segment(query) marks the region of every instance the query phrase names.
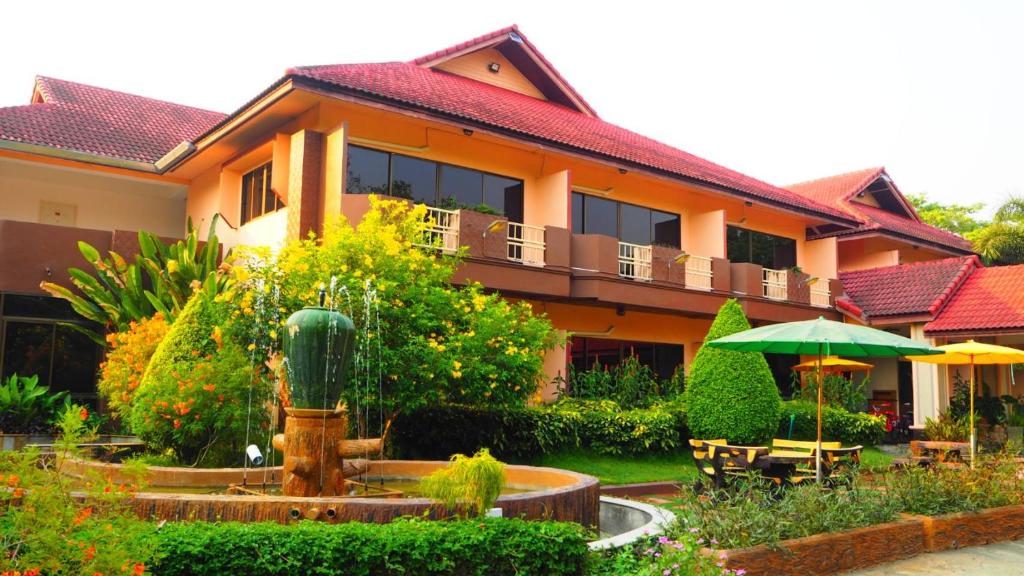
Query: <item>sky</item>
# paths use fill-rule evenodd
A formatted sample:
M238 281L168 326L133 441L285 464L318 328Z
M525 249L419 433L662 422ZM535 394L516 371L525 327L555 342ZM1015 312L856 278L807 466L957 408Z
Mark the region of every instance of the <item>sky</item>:
M519 0L515 2L280 1L72 2L55 0L4 4L4 49L0 54L0 106L27 104L37 73L224 112L232 112L278 78L288 66L408 60L514 23L598 112L603 119L779 186L873 166L885 166L903 193L924 193L941 203L987 203L986 215L1010 195L1024 192L1024 2L858 1L669 1L589 2Z

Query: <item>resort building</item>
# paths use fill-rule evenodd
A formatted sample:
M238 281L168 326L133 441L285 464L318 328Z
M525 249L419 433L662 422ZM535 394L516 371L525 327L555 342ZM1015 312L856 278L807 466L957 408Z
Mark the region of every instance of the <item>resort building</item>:
M511 298L526 300L572 338L545 359L549 377L564 375L570 364L583 368L636 355L664 378L692 360L718 308L727 298L738 298L754 325L823 317L871 323L883 316L902 320L892 326L914 339L931 339L928 322L916 301L886 316L869 307L856 314L858 293L844 294L842 286L879 267L954 262L979 267L964 239L922 223L882 168L785 187L774 186L606 122L514 25L407 62L296 67L233 113L225 115L59 80L38 77L30 105L0 109L0 334L2 372L45 373L52 384L85 393L97 351L55 323L71 316L67 308L41 295L39 281L66 279L65 268L81 264L74 242L81 239L100 247L129 253L134 230L145 229L170 237L182 235L188 217L205 232L215 215L220 217L219 236L228 244L276 245L318 231L331 217L361 218L371 193L427 203L445 250L466 249L466 257L455 281L476 281ZM906 370L895 362L876 374L875 387L920 397L919 386L937 386L937 374L900 376ZM768 356L784 393L799 357ZM921 402L922 415L934 415L942 395ZM71 356L82 375L72 382ZM958 296L943 293L952 311Z

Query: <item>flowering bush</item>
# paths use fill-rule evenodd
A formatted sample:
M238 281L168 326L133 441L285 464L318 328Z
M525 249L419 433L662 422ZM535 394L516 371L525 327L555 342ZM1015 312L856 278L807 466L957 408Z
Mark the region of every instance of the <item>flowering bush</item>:
M327 287L327 304L350 316L357 327L354 368L345 392L350 411L369 406L390 414L444 401L506 405L521 404L537 390L543 371L543 353L555 343L548 319L534 315L527 302L512 303L496 295L485 294L480 286L454 287L450 282L459 260L416 245L429 240L425 208L397 201L372 198L370 210L356 228L343 221L327 225L324 238L291 242L275 256L256 248L240 256L243 263L233 271L241 291L231 317L242 340L253 343L260 358L280 350L278 331L288 314L306 306L317 304L321 287Z
M4 489L0 491L0 574L15 576L36 576L40 574L84 574L112 576L142 576L153 555L152 537L155 531L154 525L137 521L129 507L128 500L138 486L137 482L114 483L98 475L91 475L74 484L59 469L69 457L76 455L73 445L88 439L90 432L85 425L89 412L81 406L69 406L60 418L59 424L64 436L56 448L61 458L40 460L38 451L4 452L0 458L0 480ZM72 497L72 489L85 491L86 498ZM135 469L136 477L141 477L142 469Z
M262 404L269 395L269 384L251 358L237 341L226 337L220 327L227 315L227 304L199 292L186 306L152 356L141 384L135 394L130 421L132 430L152 448L159 450L173 449L184 462L216 465L231 464L233 456L240 460L247 434L263 429L259 437L265 438L268 415Z
M105 398L109 407L123 420L130 418L132 403L136 391L142 381L147 366L157 347L166 335L170 327L162 313L156 313L154 316L137 321L132 321L126 331L107 334L106 338L110 349L100 369L100 376L97 385L99 393Z
M663 536L650 540L636 548L626 547L611 555L598 559L587 573L593 576L687 576L696 575L719 576L743 576L747 571L743 569L730 569L725 567L725 558L721 553L709 554L702 548L707 544L711 544L698 535L696 529L690 529L673 538Z

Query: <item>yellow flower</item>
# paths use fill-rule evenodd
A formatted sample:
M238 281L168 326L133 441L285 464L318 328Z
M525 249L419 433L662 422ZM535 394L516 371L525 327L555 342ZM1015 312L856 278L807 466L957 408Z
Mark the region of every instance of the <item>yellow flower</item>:
M175 273L179 270L179 266L177 261L173 259L169 259L167 262L167 271L171 274Z
M278 336L278 335L277 331L272 329L269 333L269 336L272 340L276 340Z
M255 343L250 343L247 348L249 351L253 351L257 348L256 347Z
M461 371L455 370L454 369L451 373L452 377L457 379L461 378L462 374Z
M461 369L462 364L461 362L456 360L456 361L453 362L454 368L457 370Z

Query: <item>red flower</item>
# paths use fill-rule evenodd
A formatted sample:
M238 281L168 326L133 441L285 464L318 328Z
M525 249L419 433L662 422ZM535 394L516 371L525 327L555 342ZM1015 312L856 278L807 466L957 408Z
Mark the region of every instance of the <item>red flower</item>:
M181 427L181 423L179 419L174 419L173 423L173 427L176 429L178 429Z
M145 565L141 563L136 563L133 568L133 576L142 576L145 571Z
M80 418L82 421L86 421L88 419L89 415L88 409L86 407L82 407L79 413Z
M92 561L95 556L96 552L95 545L91 545L88 549L85 550L84 554L84 558L86 562Z

